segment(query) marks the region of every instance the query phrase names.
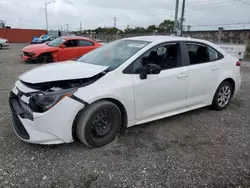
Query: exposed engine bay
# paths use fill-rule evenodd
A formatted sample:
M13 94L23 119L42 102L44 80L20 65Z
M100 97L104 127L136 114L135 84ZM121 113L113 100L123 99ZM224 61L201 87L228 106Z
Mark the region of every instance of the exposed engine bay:
M60 89L66 89L78 87L84 87L88 85L93 83L102 77L108 72L106 71L104 71L92 77L88 78L79 79L67 80L59 81L55 81L40 83L33 84L25 82L21 80L20 81L26 86L30 88L35 89L41 91L54 91Z
M25 82L21 80L20 81L22 84L31 89L34 89L35 91L27 93L22 93L24 92L19 91L19 98L23 97L24 95L27 99L26 102L27 108L34 112L41 113L42 113L48 110L58 103L61 100L65 97L69 97L75 99L77 98L73 95L80 87L84 87L93 83L105 75L108 71L106 70L94 76L89 78L77 79L70 80L54 81L34 84Z

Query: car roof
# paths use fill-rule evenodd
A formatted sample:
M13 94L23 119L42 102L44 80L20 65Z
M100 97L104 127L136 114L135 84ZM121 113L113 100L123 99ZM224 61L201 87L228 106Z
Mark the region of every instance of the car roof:
M133 37L124 39L124 40L128 39L129 40L137 40L151 42L160 42L158 43L162 42L175 41L184 41L197 42L201 42L205 43L209 42L204 40L187 37L183 37L169 36L139 36L137 37Z
M84 39L93 41L95 40L92 40L86 37L74 36L64 36L61 38L67 39L65 40L74 39Z

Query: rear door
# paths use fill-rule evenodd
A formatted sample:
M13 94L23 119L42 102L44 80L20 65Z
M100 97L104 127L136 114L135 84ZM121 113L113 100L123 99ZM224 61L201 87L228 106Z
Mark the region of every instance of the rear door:
M70 60L71 60L77 57L78 44L78 40L68 40L64 42L60 47L58 51L58 57L59 61Z
M81 39L79 40L78 41L78 48L76 54L77 52L77 57L79 57L91 51L96 48L95 43L92 42L87 40Z
M192 107L198 106L211 103L214 93L215 87L217 87L218 81L220 75L221 67L221 54L211 47L205 44L201 43L190 42L186 42L186 45L189 57L188 63L189 73L189 77L190 81L189 85L187 103L187 108Z

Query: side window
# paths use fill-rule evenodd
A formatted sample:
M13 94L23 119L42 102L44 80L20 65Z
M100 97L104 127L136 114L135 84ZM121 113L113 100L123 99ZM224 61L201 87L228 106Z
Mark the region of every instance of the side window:
M156 64L160 66L162 70L165 70L178 67L179 63L178 60L181 58L178 58L179 54L179 45L177 44L165 44L167 45L162 45L154 48L148 51L144 54L132 64L133 68L133 73L138 74L139 74L143 65L148 64Z
M211 61L215 61L219 59L219 55L218 52L210 47L208 47L209 60Z
M208 50L206 46L206 45L199 44L193 43L188 43L186 44L187 46L190 62L191 65L203 63L209 62L210 60Z
M67 41L63 44L67 47L77 47L78 45L78 40L69 40Z
M94 43L91 42L86 40L79 40L78 45L79 46L83 47L84 46L94 46Z

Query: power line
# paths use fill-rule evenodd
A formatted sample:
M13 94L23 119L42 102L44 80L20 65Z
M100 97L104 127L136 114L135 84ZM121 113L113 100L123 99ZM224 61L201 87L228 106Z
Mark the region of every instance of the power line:
M142 15L146 15L153 16L167 14L174 14L175 9L157 9L155 10L151 10L135 12L129 12L129 14ZM185 9L198 10L202 9L217 8L217 7L220 8L216 5L220 4L224 6L231 6L235 4L225 4L231 2L235 2L235 0L230 0L232 1L224 1L218 2L207 4L202 4L202 7L201 5L197 6L189 6ZM214 5L212 6L207 6L209 5ZM122 12L121 15L123 14ZM196 9L193 9L194 8Z
M214 6L210 6L208 7L202 7L198 8L200 7L195 7L195 9L191 8L188 7L187 10L189 10L189 9L193 11L206 10L208 10L212 8L213 9L220 8L222 7ZM226 7L232 6L237 4L238 3L234 3L230 4L225 4L224 3L223 8Z
M244 22L240 23L232 23L222 24L224 23L220 24L204 24L190 25L193 26L198 26L202 27L213 26L226 26L241 25L246 25L250 24L250 22Z
M230 1L226 1L214 3L204 4L205 6L204 7L206 7L212 5L214 6L215 4L216 8L218 4L219 5L227 3L235 2L235 0L228 0ZM199 6L190 6L193 8L199 7L199 8L204 6L197 5Z
M246 2L242 0L238 0L238 1L248 5L250 5L250 3Z
M228 0L218 1L206 0L208 1L198 1L190 3L186 3L186 5L194 5L201 4L206 5L206 3L213 4L221 3L226 2L228 2Z

